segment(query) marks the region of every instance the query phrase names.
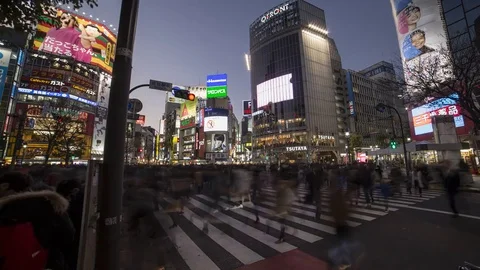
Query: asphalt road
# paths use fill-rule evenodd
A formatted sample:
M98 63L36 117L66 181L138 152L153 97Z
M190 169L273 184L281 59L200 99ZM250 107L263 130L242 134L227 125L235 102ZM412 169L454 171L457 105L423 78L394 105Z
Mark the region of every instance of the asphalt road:
M326 265L328 250L337 244L337 239L332 230L334 225L330 217L331 213L328 208L322 208L322 220L318 221L314 219L314 209L300 201L296 202L288 220L286 242L281 244L274 243L278 236L279 225L271 224L272 228L266 233L267 212L274 207L274 191L266 187L264 195L267 199L258 205L261 212L259 224L254 223L254 209L246 203L244 208L213 213L213 200L205 195L196 195L191 198L185 208L185 212L176 216L177 227L169 229L172 223L171 217L161 211L156 214L162 234L160 238L151 240L146 237L133 237L128 245L134 249L126 249L123 258L130 258L130 265L135 265L132 269L154 269L166 263L167 269L211 270L216 269L227 270L288 269L317 270L327 269ZM354 208L349 218L353 238L364 246L366 252L359 269L419 270L428 269L455 269L465 261L480 265L480 252L478 247L480 242L480 193L460 193L458 199L458 206L463 216L454 219L450 213L445 195L438 191L427 191L422 199L415 195L391 198L391 212L383 212L383 202L379 202L370 209L366 209L362 206ZM210 223L208 234L202 231L203 224L202 217L209 217ZM221 198L220 204L223 207L235 205L226 198ZM160 202L160 208L168 209L169 199ZM143 268L137 261L143 261Z
M450 214L445 196L438 197L415 205L416 209L402 209L375 221L354 229L354 238L363 244L366 249L366 254L359 269L384 269L397 270L435 269L446 270L455 269L465 261L480 265L480 253L479 249L480 237L480 193L463 193L458 196L459 212L473 216L453 218ZM325 259L327 258L327 251L335 242L335 236L300 249L313 256Z

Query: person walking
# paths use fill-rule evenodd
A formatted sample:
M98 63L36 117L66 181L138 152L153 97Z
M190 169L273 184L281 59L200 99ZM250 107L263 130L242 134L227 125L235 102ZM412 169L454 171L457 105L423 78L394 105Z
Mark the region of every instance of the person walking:
M444 174L444 183L450 207L453 213L453 217L458 217L459 215L458 208L457 210L456 203L456 197L460 183L460 175L459 170L455 165L454 166L450 160L447 160L446 162L445 160L446 170Z

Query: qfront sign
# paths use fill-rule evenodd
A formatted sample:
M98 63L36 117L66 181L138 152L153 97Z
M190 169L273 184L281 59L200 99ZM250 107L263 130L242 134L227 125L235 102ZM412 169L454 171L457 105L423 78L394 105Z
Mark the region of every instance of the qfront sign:
M216 74L214 75L208 75L207 78L207 84L206 82L207 90L207 99L216 98L223 98L227 97L227 74Z
M287 152L302 151L307 151L307 146L295 146L291 147L286 147Z
M289 5L288 3L281 6L277 7L272 10L271 11L266 13L266 14L262 16L261 21L263 23L270 19L271 18L288 10Z

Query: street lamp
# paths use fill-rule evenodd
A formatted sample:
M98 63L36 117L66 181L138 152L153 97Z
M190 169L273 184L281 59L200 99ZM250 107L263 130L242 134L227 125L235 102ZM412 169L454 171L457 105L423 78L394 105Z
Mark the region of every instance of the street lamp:
M347 149L347 163L351 163L351 158L350 151L349 146L350 148L349 143L350 133L348 130L346 133L345 131L345 136L347 140L346 151Z
M394 110L397 115L399 119L401 131L402 142L403 146L404 157L405 167L408 181L410 178L409 164L408 162L406 146L406 141L404 133L403 125L402 120L399 113L397 109L393 107L382 103L378 103L375 108L378 111L382 113L385 112L386 107L387 108Z
M24 162L26 152L27 144L25 143L21 146L23 147L23 151L22 156L21 163L22 167Z

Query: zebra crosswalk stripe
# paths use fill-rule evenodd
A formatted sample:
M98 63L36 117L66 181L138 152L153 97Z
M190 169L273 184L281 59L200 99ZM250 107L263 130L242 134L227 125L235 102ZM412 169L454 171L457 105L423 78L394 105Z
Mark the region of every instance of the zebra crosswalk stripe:
M312 243L321 240L322 238L317 236L297 229L295 235L293 235L293 236L301 239L308 242ZM254 220L256 219L255 215L251 214L251 213L241 209L236 209L235 212L241 215L250 219L250 220ZM280 230L281 224L275 221L271 221L270 226L275 229ZM198 197L202 198L209 201L213 202L213 200L208 197L204 195L198 195ZM219 205L225 208L229 207L231 205L228 205L222 202L219 202ZM267 224L266 220L261 218L260 223L267 225ZM289 231L286 231L286 234L290 234Z
M201 265L203 269L220 270L220 269L188 236L180 227L169 229L169 222L167 219L160 217L157 212L156 216L164 230L167 232L172 240L176 245L179 253L187 265L192 269L200 269L196 266ZM159 206L161 210L163 210L161 206Z
M214 224L210 224L212 225L208 226L209 230L207 235L214 241L221 246L228 252L234 256L240 261L244 264L250 264L264 259L263 257L253 251L229 236L225 234L214 226ZM204 223L202 218L193 212L188 209L188 207L184 207L184 216L188 219L198 228L202 231ZM166 201L171 202L171 200L166 199Z
M215 215L216 218L232 227L249 235L255 238L259 241L263 243L277 251L283 253L295 249L296 247L286 242L278 244L274 243L277 239L272 236L265 233L259 230L237 220L221 212L217 212ZM212 209L206 205L194 198L190 198L190 203L196 207L201 209L209 213Z

